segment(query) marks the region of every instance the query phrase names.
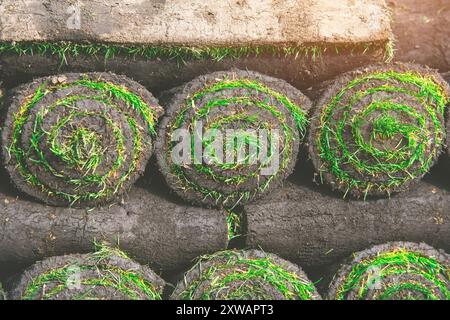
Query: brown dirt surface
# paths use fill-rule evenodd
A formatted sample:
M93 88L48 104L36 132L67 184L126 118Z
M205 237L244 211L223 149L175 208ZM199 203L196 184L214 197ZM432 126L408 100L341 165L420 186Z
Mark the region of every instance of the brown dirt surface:
M450 1L446 0L388 0L387 3L392 12L392 28L396 41L396 60L406 62L413 62L427 65L433 68L436 68L443 72L450 70Z

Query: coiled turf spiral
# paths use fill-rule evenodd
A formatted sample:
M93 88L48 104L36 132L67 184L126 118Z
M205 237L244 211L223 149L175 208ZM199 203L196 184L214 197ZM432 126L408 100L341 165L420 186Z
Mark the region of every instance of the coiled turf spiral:
M355 197L368 196L384 196L405 190L413 183L427 173L436 161L443 147L446 135L445 130L444 115L449 96L448 86L439 74L426 68L409 64L394 64L373 66L347 73L338 78L325 92L317 104L312 120L309 139L310 156L322 181L346 194L350 194Z
M101 246L96 252L82 255L77 254L48 258L33 265L20 278L12 291L12 299L17 300L161 300L163 289L166 283L150 269L133 261L124 253L115 248Z
M306 113L310 107L310 102L303 94L285 82L253 72L236 70L227 72L217 72L197 78L184 86L173 91L166 100L168 105L166 117L162 120L156 145L158 164L169 186L184 199L197 204L230 208L257 199L282 183L292 171L297 159L299 144L306 129L307 121ZM223 133L224 140L220 146L224 151L232 148L224 141L228 130L242 131L240 138L242 143L237 142L233 143L233 153L243 149L248 153L242 162L225 161L221 162L212 156L201 159L195 156L191 157L192 164L186 165L174 162L172 156L176 149L174 139L177 129L187 129L193 142L197 132L206 132L210 129ZM272 173L262 174L262 170L269 168L271 163L275 163L278 155L279 165ZM263 153L264 141L270 141L265 145L268 149L267 158L262 161L254 161ZM259 134L260 140L246 132L261 132L265 130L269 139L264 140L263 136ZM205 151L212 142L205 137L200 143ZM277 141L279 145L277 155L271 148ZM198 148L192 143L191 154ZM236 142L240 139L236 133ZM249 150L258 150L253 153ZM278 135L273 133L278 130Z
M180 281L170 299L179 300L267 300L273 299L278 300L316 300L321 299L315 288L314 284L310 282L305 274L299 267L272 254L268 254L258 250L236 251L228 250L208 256L201 257L195 266L185 274L184 280Z
M144 87L125 77L107 73L89 73L87 74L70 74L41 78L12 90L5 101L7 112L3 123L2 142L2 153L6 168L12 180L20 190L47 203L60 206L70 205L80 207L93 206L113 200L123 193L143 172L152 151L152 142L156 134L156 124L162 110L157 101Z
M350 263L343 266L338 272L330 285L329 298L341 300L450 300L450 263L448 254L434 249L428 245L404 242L394 242L376 246L370 249L356 253Z

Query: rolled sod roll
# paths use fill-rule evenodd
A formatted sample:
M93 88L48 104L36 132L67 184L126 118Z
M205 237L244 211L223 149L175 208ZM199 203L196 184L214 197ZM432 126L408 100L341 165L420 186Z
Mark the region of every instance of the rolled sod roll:
M374 245L394 241L406 241L423 242L450 251L450 192L423 181L415 189L388 199L355 200L349 201L315 188L287 183L286 186L256 204L244 206L247 223L247 247L258 248L271 252L275 252L282 257L308 268L328 266L356 252Z
M254 72L236 70L234 71L213 73L199 77L182 87L174 90L165 96L166 103L168 107L167 116L162 120L156 145L158 164L169 186L182 198L196 204L231 208L257 199L278 187L293 170L298 155L299 145L307 125L307 112L310 107L310 101L299 91L284 81L265 76Z
M2 154L6 169L18 189L46 203L59 206L74 206L79 207L96 206L116 199L128 189L144 171L152 150L152 143L156 133L155 127L162 110L157 101L144 87L126 77L107 73L70 74L41 78L12 90L5 101L7 112L3 122L2 143Z
M314 111L309 137L309 150L310 156L322 183L327 183L334 189L355 197L384 196L406 190L412 183L416 182L427 173L436 161L443 147L446 136L444 118L445 109L449 96L449 87L439 74L427 68L410 64L393 64L372 66L344 74L331 84L319 100Z
M72 253L91 253L93 241L106 241L113 244L118 243L120 247L138 262L149 265L155 270L170 270L184 268L190 264L192 260L201 255L227 249L227 226L225 213L221 211L195 208L171 201L163 196L148 191L140 187L134 187L122 200L119 204L89 210L54 207L19 199L0 192L0 266L27 265L44 258Z
M149 268L141 265L128 258L126 254L116 249L101 247L97 252L82 255L78 254L54 257L38 262L24 272L12 291L11 297L15 300L138 300L161 300L165 282Z
M419 244L406 242L394 242L376 246L367 250L355 253L349 263L342 266L334 278L329 289L329 298L340 300L450 300L450 256L443 251L438 251L423 243Z
M313 283L309 281L305 273L297 266L275 255L256 250L246 250L236 251L230 250L216 253L212 255L201 257L195 266L185 274L184 280L180 281L171 296L171 300L317 300L321 299Z

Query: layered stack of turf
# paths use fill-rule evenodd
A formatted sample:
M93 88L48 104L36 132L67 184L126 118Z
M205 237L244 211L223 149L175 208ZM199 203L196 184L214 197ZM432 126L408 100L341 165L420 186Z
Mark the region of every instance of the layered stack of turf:
M408 64L372 66L344 74L331 84L319 100L313 115L309 139L310 156L319 176L320 182L329 184L332 188L355 197L384 196L405 190L427 173L436 161L444 145L446 134L444 118L445 110L449 97L449 87L439 74L424 67Z
M10 296L15 300L140 300L161 300L165 282L148 267L140 265L132 260L124 253L117 249L101 246L96 252L83 255L78 254L54 257L38 262L24 272L12 291Z
M75 206L79 207L94 206L115 200L127 190L144 171L152 150L152 142L156 133L155 127L162 110L157 101L144 87L125 77L107 73L91 73L87 74L64 74L57 76L41 78L10 91L4 102L7 112L3 120L2 141L2 153L6 168L12 180L18 189L49 204L60 206Z
M227 72L218 72L199 77L166 95L167 115L162 121L156 145L158 164L168 184L181 198L196 204L231 208L257 199L278 187L293 170L297 157L300 142L306 129L307 121L306 114L310 106L309 100L300 92L286 82L253 72L236 70ZM186 130L189 141L178 136L180 130ZM187 149L179 150L179 141L187 145ZM174 156L181 156L182 163L174 161ZM218 139L220 134L224 140Z
M422 180L415 189L388 199L353 200L348 201L337 195L321 188L286 183L285 187L258 202L244 207L246 221L247 247L257 248L276 253L304 267L322 267L335 263L356 252L377 244L393 241L403 241L424 242L448 251L450 247L450 220L448 216L450 209L450 192Z
M121 248L135 258L138 262L148 264L155 270L163 269L167 271L186 267L195 258L201 255L226 249L228 244L226 216L223 211L191 207L162 195L166 190L161 191L160 196L156 190L149 191L150 187L133 187L120 204L109 205L89 210L83 209L50 207L36 202L17 198L15 194L7 195L0 191L0 211L1 215L0 232L0 266L29 265L46 257L63 255L67 253L83 253L91 251L93 241L106 241L110 243L120 243ZM155 189L161 187L156 184Z
M404 242L395 242L377 246L361 252L355 253L349 263L342 266L330 284L329 299L346 300L450 300L450 256L444 252L436 250L425 244L420 244Z
M224 251L208 256L203 256L192 269L187 272L183 280L179 282L170 299L185 300L316 300L320 298L313 283L310 282L304 272L297 266L280 258L275 255L256 250L246 251Z

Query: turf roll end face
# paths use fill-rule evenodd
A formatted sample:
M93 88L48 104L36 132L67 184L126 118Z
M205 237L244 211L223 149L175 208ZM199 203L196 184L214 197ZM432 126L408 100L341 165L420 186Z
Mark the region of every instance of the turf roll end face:
M150 269L133 261L118 249L101 246L96 252L82 255L76 254L49 258L35 264L22 275L12 292L12 299L17 300L161 300L165 282Z
M355 253L350 263L342 266L330 284L329 299L346 300L450 300L450 256L444 252L436 250L425 244L420 244L404 242L391 242L383 245L379 245L367 250Z
M426 174L436 161L444 146L446 134L444 116L449 97L449 87L439 74L427 68L410 64L392 64L371 66L342 75L328 88L318 102L314 111L309 138L310 156L322 182L330 184L332 188L355 197L378 196L388 196L393 193L403 191Z
M162 121L156 145L158 164L169 185L181 197L193 203L232 209L239 205L255 200L281 184L292 172L297 159L299 145L307 126L307 112L310 107L310 102L303 94L285 82L253 72L236 70L227 72L218 72L199 77L182 87L174 90L166 98L168 107L167 115Z
M299 267L272 254L265 253L257 250L237 251L228 250L207 256L201 257L195 266L185 274L184 280L180 281L170 299L175 300L316 300L321 299L315 288L314 284L310 282L305 274Z
M156 134L155 126L162 110L157 101L144 87L126 77L107 73L94 73L80 74L71 73L41 78L12 90L5 99L6 115L3 120L2 145L2 154L6 169L18 189L36 198L52 205L85 207L98 205L114 200L130 187L143 172L153 149L152 144Z

